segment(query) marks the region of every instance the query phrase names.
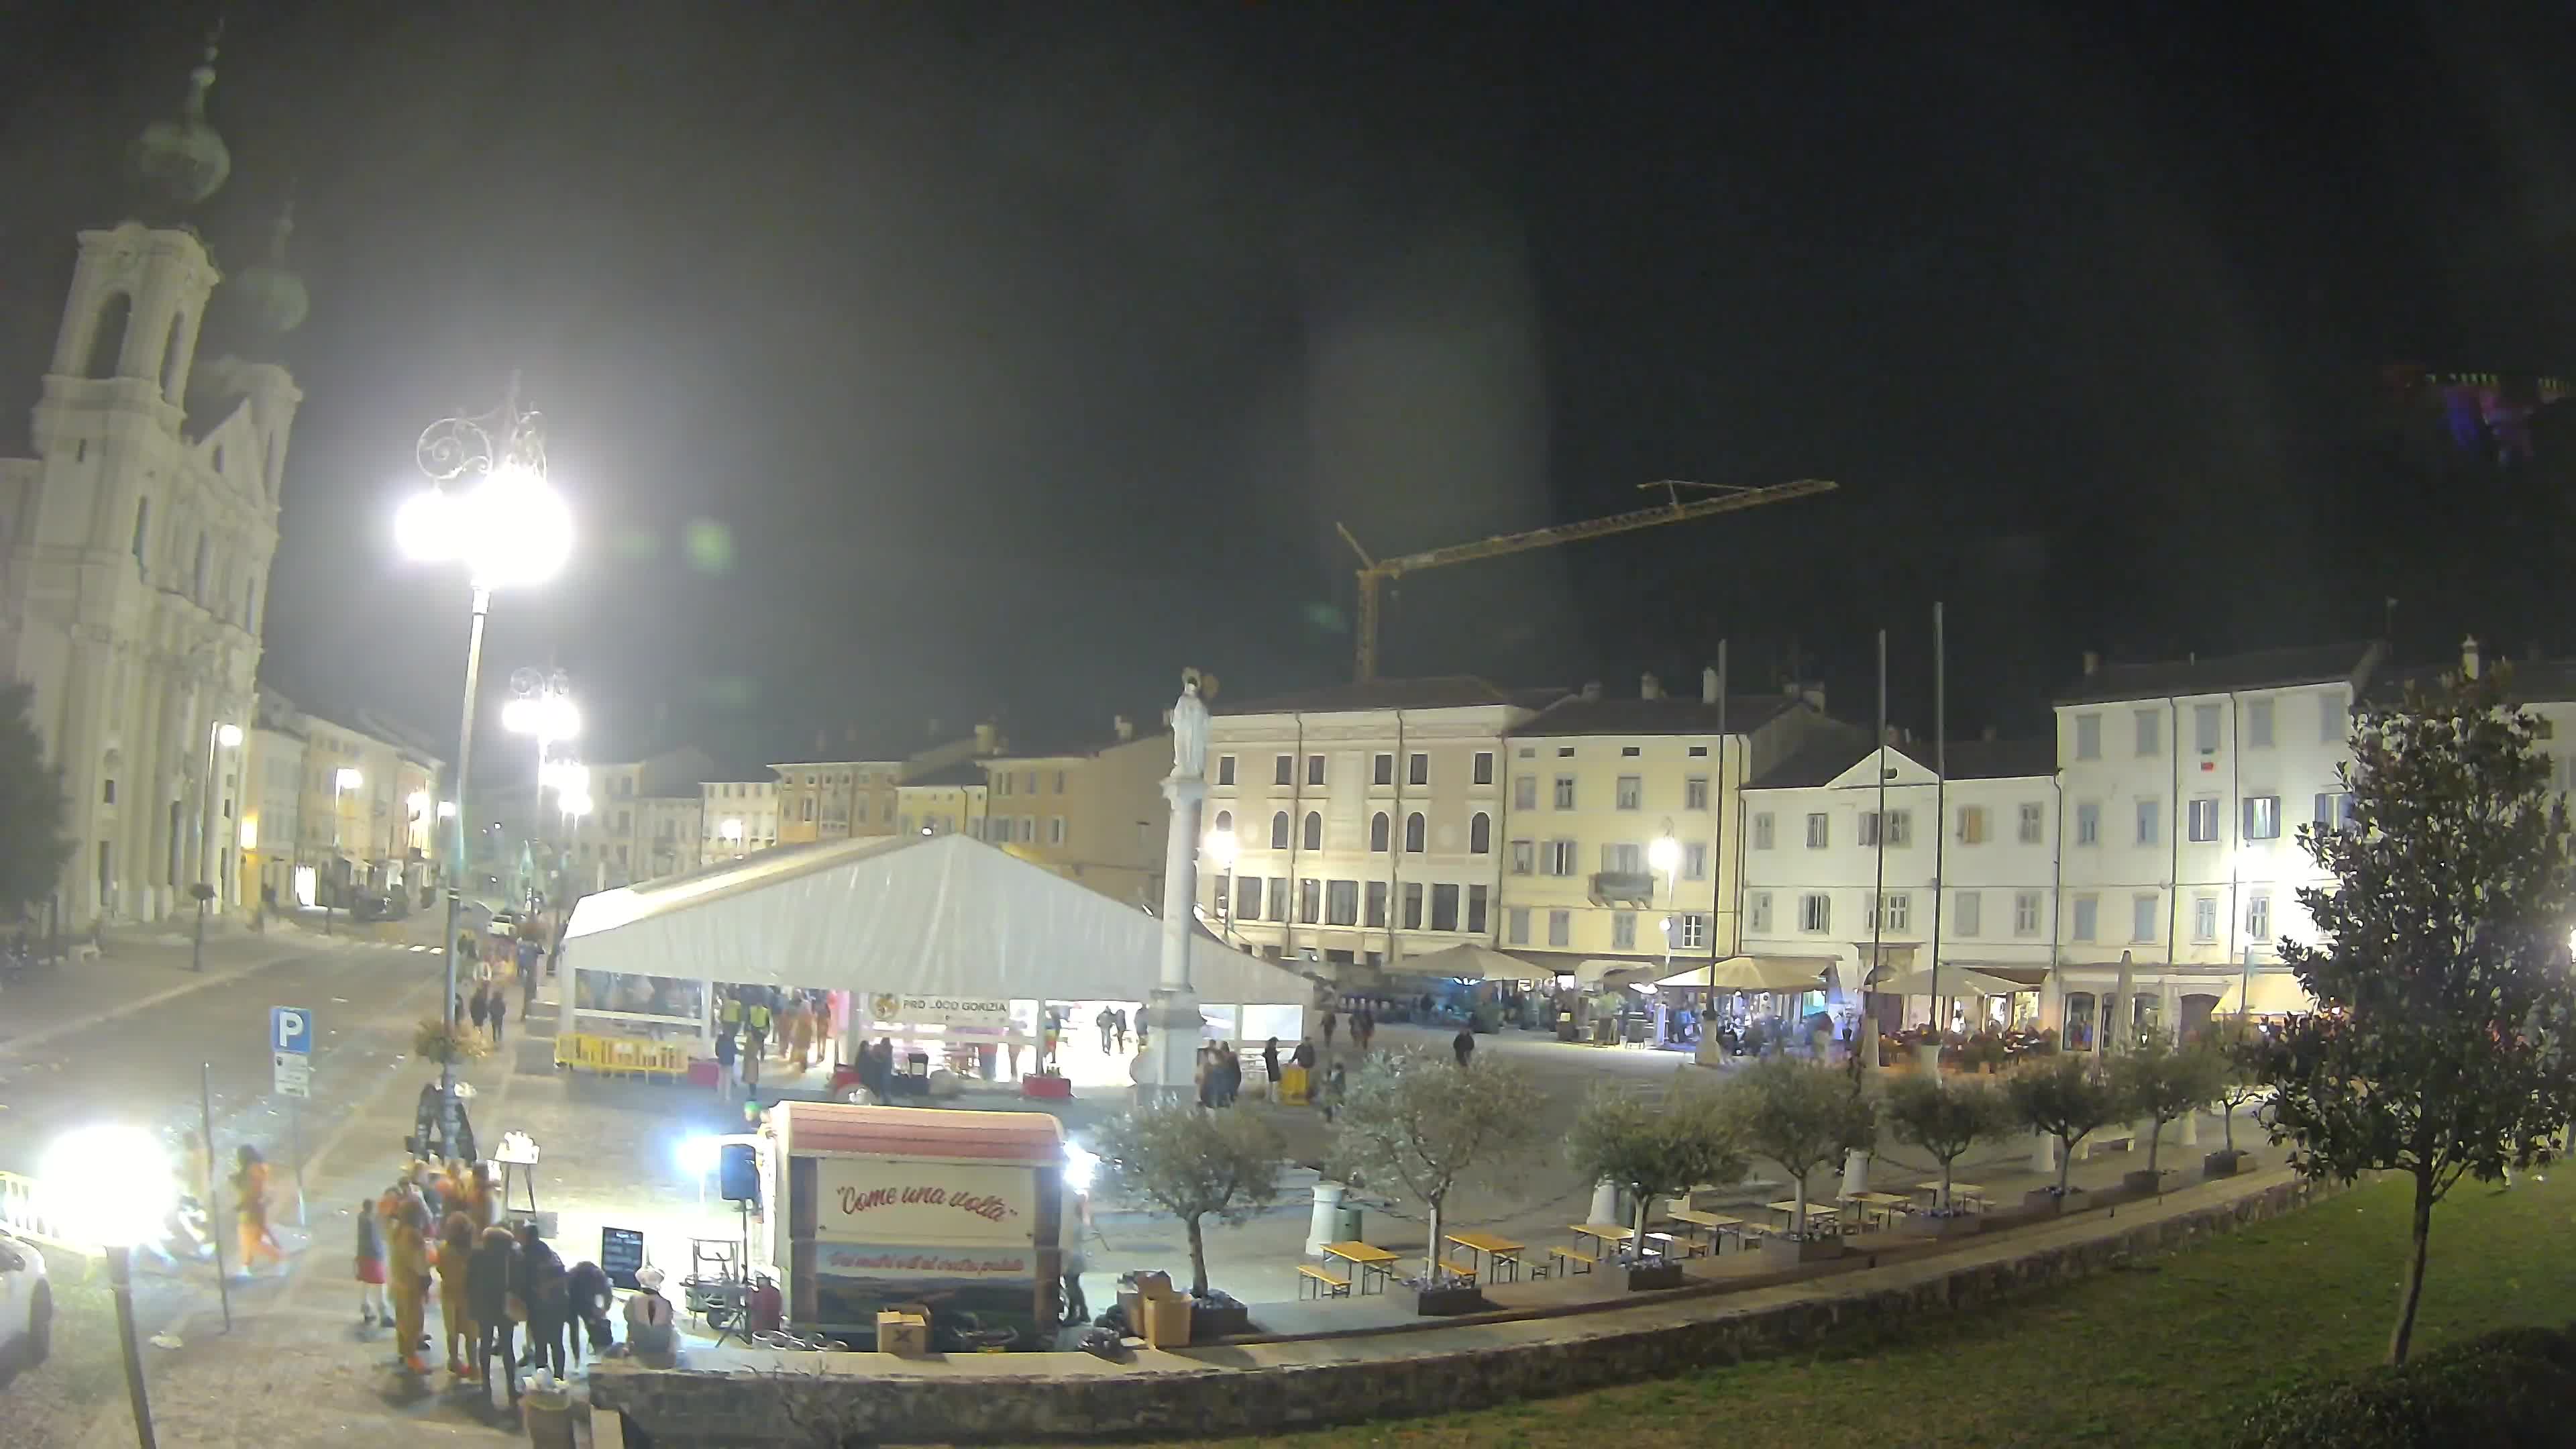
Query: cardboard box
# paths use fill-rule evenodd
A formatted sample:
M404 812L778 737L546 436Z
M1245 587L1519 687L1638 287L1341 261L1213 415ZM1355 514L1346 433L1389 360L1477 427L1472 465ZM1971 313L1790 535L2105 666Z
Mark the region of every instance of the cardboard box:
M1175 1296L1168 1273L1161 1271L1150 1271L1136 1274L1134 1279L1139 1297L1146 1299L1169 1299Z
M1144 1320L1141 1334L1150 1348L1178 1348L1188 1346L1191 1340L1193 1308L1192 1300L1185 1296L1148 1297L1143 1300Z
M887 1309L877 1315L877 1350L908 1358L926 1357L929 1352L928 1336L929 1320L925 1313Z

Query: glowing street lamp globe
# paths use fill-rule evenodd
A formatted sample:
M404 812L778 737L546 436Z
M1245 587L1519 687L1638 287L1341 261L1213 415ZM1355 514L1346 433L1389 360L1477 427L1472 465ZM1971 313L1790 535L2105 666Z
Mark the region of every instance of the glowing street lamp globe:
M501 463L463 487L430 489L409 499L396 514L396 543L409 558L421 562L463 564L476 588L486 590L537 585L558 573L570 555L574 529L569 507L540 472L516 461Z
M1669 874L1678 866L1681 855L1681 848L1678 842L1668 835L1656 839L1648 846L1648 862L1654 870Z
M158 1238L179 1193L164 1145L150 1131L126 1124L101 1124L74 1130L53 1142L41 1160L39 1181L51 1214L86 1239L103 1247L124 1247Z
M224 748L237 748L242 742L245 734L237 724L225 723L216 727L215 736L217 743Z
M1210 862L1219 870L1230 870L1238 857L1239 841L1231 828L1209 831L1203 840L1203 850Z
M503 727L513 733L531 735L548 742L577 740L581 727L580 712L570 699L560 694L547 693L513 699L504 708L502 719Z
M363 782L363 775L358 769L350 767L341 767L335 772L334 779L336 788L345 791L352 791L360 788Z

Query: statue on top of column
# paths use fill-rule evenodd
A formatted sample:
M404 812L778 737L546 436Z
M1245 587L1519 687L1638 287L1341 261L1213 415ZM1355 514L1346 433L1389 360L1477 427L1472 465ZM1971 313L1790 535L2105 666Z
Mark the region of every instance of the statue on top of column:
M1209 711L1201 696L1202 677L1199 670L1190 667L1183 672L1183 691L1172 711L1174 778L1189 779L1204 777Z

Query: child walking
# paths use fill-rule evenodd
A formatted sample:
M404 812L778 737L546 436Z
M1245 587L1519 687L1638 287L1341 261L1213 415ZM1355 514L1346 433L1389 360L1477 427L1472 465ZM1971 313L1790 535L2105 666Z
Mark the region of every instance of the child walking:
M372 1327L381 1323L389 1326L393 1321L386 1294L387 1273L385 1242L375 1200L361 1200L356 1213L357 1225L355 1276L360 1287L361 1327Z

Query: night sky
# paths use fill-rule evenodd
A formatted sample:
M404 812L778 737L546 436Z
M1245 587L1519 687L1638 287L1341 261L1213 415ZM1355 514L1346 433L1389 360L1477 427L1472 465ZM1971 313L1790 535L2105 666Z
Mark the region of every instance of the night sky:
M1387 553L1638 506L1646 481L1840 479L1839 496L1413 579L1389 619L1388 673L1470 671L1529 685L1691 674L1729 638L1739 687L1766 687L1796 662L1866 719L1872 630L1893 630L1899 715L1928 724L1930 603L1950 603L1953 729L2022 725L2087 646L2134 657L2377 634L2395 595L2400 638L2419 654L2474 628L2506 648L2576 646L2546 602L2567 534L2556 476L2410 471L2374 442L2387 363L2495 371L2576 369L2576 34L2565 6L1737 6L377 4L235 0L210 110L235 166L199 223L229 271L253 262L291 184L312 315L283 351L304 386L262 675L317 706L362 703L449 737L462 650L464 586L398 562L388 531L424 423L493 400L518 368L587 532L569 577L497 608L489 666L560 662L609 729L597 753L684 737L748 760L809 748L816 728L902 742L991 713L1044 735L1168 701L1183 663L1212 668L1239 697L1344 676L1351 565L1333 521ZM18 452L80 227L117 219L124 143L177 104L212 6L27 0L0 21L0 439Z

